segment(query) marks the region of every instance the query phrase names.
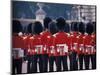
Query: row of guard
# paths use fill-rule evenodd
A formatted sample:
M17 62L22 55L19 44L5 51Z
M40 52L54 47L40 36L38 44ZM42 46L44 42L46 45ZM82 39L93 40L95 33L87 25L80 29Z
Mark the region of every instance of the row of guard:
M46 17L44 20L44 25L37 21L32 24L29 24L28 28L27 26L28 33L25 33L22 31L20 23L16 21L13 22L13 28L12 43L13 55L12 53L13 59L13 67L12 65L13 74L17 73L20 74L21 72L22 62L29 61L27 62L28 66L27 69L27 73L37 73L37 62L39 65L39 72L53 72L54 70L54 61L56 64L56 71L68 71L68 63L70 63L70 71L78 70L78 60L79 62L79 70L83 70L83 62L84 60L86 70L89 70L90 58L91 60L92 66L92 69L96 69L96 39L95 26L95 22L90 22L86 24L83 22L72 22L69 26L68 22L67 24L64 18L60 17L57 20L56 18L56 22L51 19L52 18ZM68 57L69 57L70 62L67 61ZM49 71L48 68L48 62L49 64ZM17 69L17 72L14 71L16 71L15 68ZM20 53L17 53L18 52Z

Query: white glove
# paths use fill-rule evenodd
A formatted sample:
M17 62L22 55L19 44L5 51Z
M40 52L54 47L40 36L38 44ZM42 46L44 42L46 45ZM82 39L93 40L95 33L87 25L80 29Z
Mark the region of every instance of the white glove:
M68 46L65 45L64 48L64 52L68 52Z
M52 49L51 51L52 55L54 53Z
M57 47L57 52L61 52L60 51Z
M46 51L46 47L44 47L44 51Z
M91 47L91 51L93 54L94 50L94 46Z

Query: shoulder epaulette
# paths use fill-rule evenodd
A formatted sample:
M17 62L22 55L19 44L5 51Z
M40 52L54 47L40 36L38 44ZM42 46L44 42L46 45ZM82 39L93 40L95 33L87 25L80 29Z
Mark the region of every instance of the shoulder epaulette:
M47 36L47 38L50 38L52 36Z
M59 33L55 33L54 35L53 33L53 37L57 37L55 36Z
M34 39L33 35L32 37L31 35L30 39Z

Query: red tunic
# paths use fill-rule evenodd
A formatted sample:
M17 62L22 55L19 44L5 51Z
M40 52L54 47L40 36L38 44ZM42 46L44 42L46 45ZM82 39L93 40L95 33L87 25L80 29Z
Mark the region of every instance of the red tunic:
M91 36L91 35L86 34L84 38L85 50L85 54L92 54L93 52L92 40L93 40Z
M64 32L59 32L55 34L54 37L55 37L54 40L55 49L56 51L55 50L56 54L55 52L56 56L64 56L68 54L68 50L70 49L70 45L69 34Z
M21 37L17 35L13 35L12 38L12 44L13 52L12 50L13 54L13 58L16 59L21 59L19 58L23 57L23 55L24 51L22 51L24 46L23 44L23 40L22 37ZM22 53L22 54L21 55L21 53Z
M91 35L92 39L93 53L91 54L95 54L96 52L96 34L94 33Z
M48 31L44 31L40 33L41 38L41 42L43 46L43 54L48 54L47 47L46 48L47 44L48 36L52 34Z
M32 37L31 40L31 49L32 49L34 54L43 54L43 45L41 41L41 36L39 35L34 35L33 39Z
M49 56L55 56L56 54L55 53L54 40L54 36L52 35L50 35L46 38L48 38L47 41L47 48Z
M77 53L80 54L84 54L84 37L85 35L84 34L80 34L78 37L78 48Z
M78 36L79 36L78 32L72 32L70 37L71 43L71 51L73 51L77 52L78 48Z
M23 48L24 47L23 43L23 39L19 36L17 35L13 35L12 38L12 47L15 48Z
M26 51L27 55L32 55L32 51L30 45L30 37L32 36L28 35L24 35L26 36L23 36L23 40L24 48Z

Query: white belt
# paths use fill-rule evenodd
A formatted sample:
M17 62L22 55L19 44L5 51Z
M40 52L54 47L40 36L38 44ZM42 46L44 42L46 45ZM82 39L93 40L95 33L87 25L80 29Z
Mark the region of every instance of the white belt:
M24 50L23 50L20 48L13 48L13 57L17 58L16 57L17 55L20 59L20 57L24 57Z
M86 45L86 47L93 47L90 45Z
M59 48L57 48L57 52L61 52L60 53L64 52L68 52L68 46L65 44L59 44L55 45ZM63 47L63 52L62 50L58 47Z
M36 45L35 48L35 52L40 53L38 52L42 53L42 47L44 46L40 45Z
M83 51L84 50L84 46L85 45L81 44L79 46L80 51Z

